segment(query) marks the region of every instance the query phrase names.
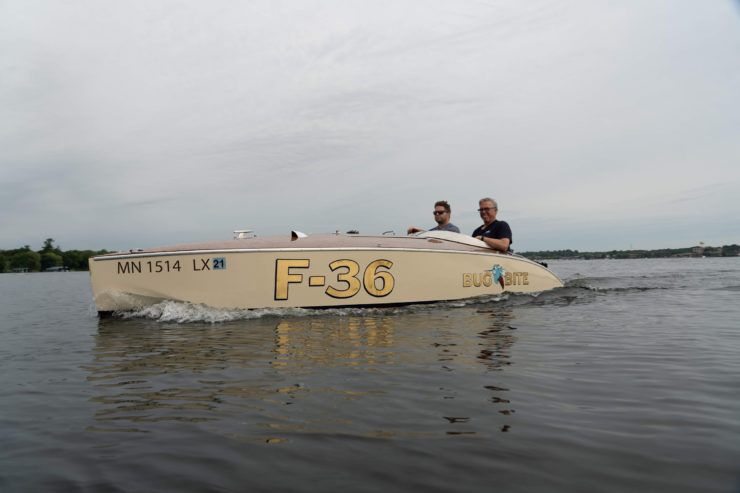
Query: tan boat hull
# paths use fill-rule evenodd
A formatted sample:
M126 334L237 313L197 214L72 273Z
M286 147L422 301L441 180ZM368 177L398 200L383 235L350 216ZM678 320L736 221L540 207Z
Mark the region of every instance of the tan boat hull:
M107 255L90 259L91 284L97 311L105 312L135 309L167 300L186 302L220 308L237 309L387 305L461 299L507 292L540 292L562 286L560 279L542 265L518 256L496 253L491 250L436 239L372 237L332 239L333 235L310 241L302 239L270 248L270 241L243 240L221 243L195 245ZM333 247L322 245L322 241L339 244Z

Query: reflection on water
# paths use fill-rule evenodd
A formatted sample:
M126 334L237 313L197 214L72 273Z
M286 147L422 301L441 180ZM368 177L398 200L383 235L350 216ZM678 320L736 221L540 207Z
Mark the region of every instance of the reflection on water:
M481 332L479 336L482 340L480 353L478 359L491 371L501 371L511 364L511 348L516 340L516 336L511 332L517 329L511 325L513 317L512 311L507 310L495 311L491 309L490 314L492 321L491 327ZM510 406L511 401L507 396L508 388L492 385L486 385L485 389L490 391L490 401L498 407L497 412L507 417L516 411ZM504 424L500 427L502 432L507 432L511 429L511 424Z
M510 325L513 315L510 310L499 310L501 311L487 310L491 317L491 326L478 334L482 340L480 353L478 357L490 370L500 370L510 364L510 350L516 339L516 337L510 332L516 329Z
M292 319L280 321L275 328L275 356L274 367L287 370L294 370L315 365L332 366L350 365L355 367L388 364L392 364L394 353L387 348L393 348L395 327L393 318L352 317L348 319L314 319L300 320Z
M142 428L123 429L112 427L118 422L141 423L163 421L202 421L214 418L212 413L223 401L224 388L223 381L198 378L254 358L255 354L250 350L256 346L245 342L250 334L244 331L236 337L227 329L204 326L181 327L150 322L131 322L101 319L93 353L93 362L85 368L89 371L88 380L94 383L98 394L92 399L101 405L95 416L99 423L107 423L107 431L147 431ZM193 375L191 379L182 380L183 374Z
M398 312L350 316L267 317L216 324L175 324L146 320L100 319L91 363L85 367L96 394L91 400L97 404L92 431L157 432L156 422L189 422L217 428L221 434L278 444L294 433L346 433L373 437L416 436L441 432L451 435L480 433L479 402L488 402L487 414L513 414L505 389L496 381L474 383L481 374L500 372L511 364L511 348L515 341L512 310L466 307L443 310L428 308ZM438 415L428 423L419 422L419 415L426 415L430 408ZM509 423L495 423L495 429L508 430Z

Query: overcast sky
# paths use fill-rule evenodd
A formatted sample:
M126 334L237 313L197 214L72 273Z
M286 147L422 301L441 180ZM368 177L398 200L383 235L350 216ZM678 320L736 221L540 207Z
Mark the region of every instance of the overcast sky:
M346 231L405 234L407 226L433 227L433 202L444 198L452 203L452 221L468 234L480 224L477 199L489 195L499 200L499 218L510 223L517 251L570 248L584 251L740 243L740 7L731 0L528 0L205 1L0 0L0 250L28 245L37 250L49 236L64 249L122 249L231 237L232 229L253 229L260 235Z

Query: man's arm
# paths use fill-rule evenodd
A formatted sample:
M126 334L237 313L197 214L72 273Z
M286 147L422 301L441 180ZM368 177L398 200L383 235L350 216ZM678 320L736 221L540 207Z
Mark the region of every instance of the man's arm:
M510 238L505 238L497 239L488 237L478 236L477 238L483 241L488 246L493 249L498 250L504 252L508 251L510 243Z

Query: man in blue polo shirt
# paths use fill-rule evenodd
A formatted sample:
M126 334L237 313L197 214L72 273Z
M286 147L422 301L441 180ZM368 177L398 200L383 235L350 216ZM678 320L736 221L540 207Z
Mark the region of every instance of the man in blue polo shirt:
M512 240L512 233L508 224L504 221L498 221L496 218L498 208L497 203L494 199L486 197L480 200L478 210L481 218L485 224L475 229L472 236L486 243L490 248L504 252L509 251Z

